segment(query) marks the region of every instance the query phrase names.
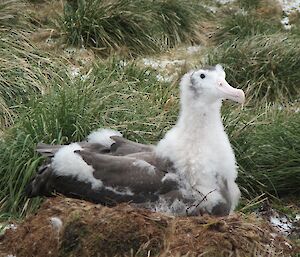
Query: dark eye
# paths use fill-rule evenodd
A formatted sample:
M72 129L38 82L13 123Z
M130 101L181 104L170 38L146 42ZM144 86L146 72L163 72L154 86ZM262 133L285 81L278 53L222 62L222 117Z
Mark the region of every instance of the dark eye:
M200 74L200 78L203 79L206 77L205 74L201 73L203 74Z

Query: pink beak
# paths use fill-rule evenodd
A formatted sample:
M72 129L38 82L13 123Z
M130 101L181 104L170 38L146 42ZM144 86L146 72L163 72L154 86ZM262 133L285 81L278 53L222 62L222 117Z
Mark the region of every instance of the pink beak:
M226 80L225 80L218 82L218 88L221 92L224 99L229 99L236 102L240 103L244 103L245 101L245 95L243 91L244 90L234 88L227 83Z

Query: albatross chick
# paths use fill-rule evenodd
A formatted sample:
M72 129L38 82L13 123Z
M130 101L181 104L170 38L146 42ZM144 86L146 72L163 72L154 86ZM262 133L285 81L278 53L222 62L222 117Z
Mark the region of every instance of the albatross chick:
M194 215L205 213L216 215L226 215L233 211L237 204L241 193L236 183L237 172L235 156L223 126L220 111L223 100L228 99L242 104L245 99L243 91L232 87L225 81L225 73L220 64L212 67L193 70L184 75L180 83L180 101L181 107L178 120L175 125L156 146L140 144L123 138L120 132L107 129L101 129L90 134L86 141L74 143L66 146L41 144L37 145L37 151L48 158L28 185L26 191L29 197L41 195L51 196L56 192L71 197L80 198L96 203L112 206L121 202L129 202L133 204L179 215Z

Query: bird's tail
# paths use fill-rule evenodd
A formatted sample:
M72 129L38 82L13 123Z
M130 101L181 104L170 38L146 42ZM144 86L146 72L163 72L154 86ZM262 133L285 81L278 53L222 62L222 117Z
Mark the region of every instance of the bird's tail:
M52 169L48 163L47 165L43 165L41 166L36 174L30 181L27 185L25 189L25 192L26 196L30 198L38 196L51 196L53 190L49 187L51 187L51 178L53 175Z
M53 145L41 143L38 143L36 149L37 152L46 157L50 157L49 158L53 157L58 150L65 145Z

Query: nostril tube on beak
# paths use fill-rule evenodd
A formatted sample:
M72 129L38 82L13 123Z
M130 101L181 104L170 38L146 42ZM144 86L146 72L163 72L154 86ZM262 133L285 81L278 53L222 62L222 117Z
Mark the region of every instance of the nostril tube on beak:
M234 88L229 85L226 81L218 81L218 88L222 93L222 97L225 99L230 99L237 102L242 103L245 101L245 96L243 90Z

